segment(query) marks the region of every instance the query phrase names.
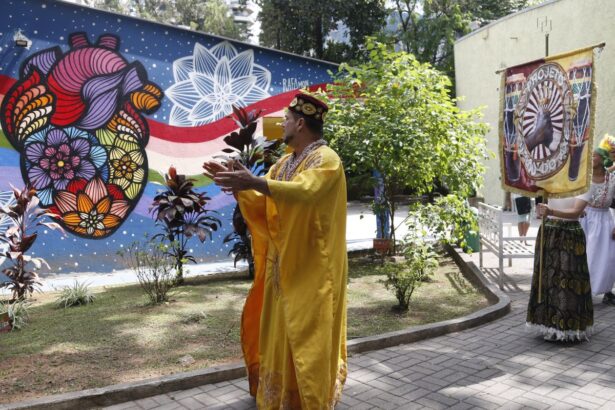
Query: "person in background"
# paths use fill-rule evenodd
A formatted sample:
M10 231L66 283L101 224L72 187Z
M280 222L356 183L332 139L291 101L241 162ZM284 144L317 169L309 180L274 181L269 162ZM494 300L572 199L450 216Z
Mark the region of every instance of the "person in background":
M601 141L598 147L594 150L592 166L593 170L589 202L585 211L586 215L580 221L585 233L587 245L587 256L591 283L592 295L604 294L602 302L606 304L615 305L615 295L611 292L615 281L615 223L611 214L609 208L615 197L615 175L606 169L613 166L613 161L610 154L615 148L615 138L607 134Z
M507 191L505 191L505 194L503 211L508 212L512 210L512 201L511 197L512 197L511 193Z
M518 232L520 237L526 237L530 226L531 200L529 197L521 196L517 196L514 200L516 209L518 216ZM525 244L528 245L529 244L526 240Z

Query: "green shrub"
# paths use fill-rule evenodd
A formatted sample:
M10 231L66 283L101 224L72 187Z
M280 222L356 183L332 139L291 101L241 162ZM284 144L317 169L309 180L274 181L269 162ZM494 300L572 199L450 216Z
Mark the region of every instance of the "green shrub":
M168 301L168 294L170 290L178 284L172 270L176 267L176 260L174 255L169 252L169 246L154 240L147 240L144 242L135 242L129 246L125 251L117 252L124 260L128 267L133 270L137 277L141 287L153 305L162 303Z
M22 299L23 300L18 300L11 303L4 303L0 302L0 313L8 313L9 317L12 327L12 331L19 330L23 329L26 326L29 319L29 314L28 310L30 305L29 303Z
M56 301L57 306L65 308L75 306L86 305L94 302L95 296L90 290L87 284L83 282L82 283L75 281L73 285L65 287L61 292Z
M454 245L460 245L464 250L468 248L466 242L466 234L478 232L478 218L475 210L469 206L468 202L457 195L452 194L444 197L437 198L433 204L415 204L410 209L407 223L409 230L407 240L409 236L411 241L415 239L427 236L431 236L436 242Z
M426 281L438 266L437 254L433 250L431 246L422 241L414 241L405 243L404 244L405 261L398 263L387 262L379 268L379 274L386 275L387 279L384 282L386 288L394 293L398 301L398 305L394 307L395 310L402 311L408 311L411 298L414 292L422 283Z

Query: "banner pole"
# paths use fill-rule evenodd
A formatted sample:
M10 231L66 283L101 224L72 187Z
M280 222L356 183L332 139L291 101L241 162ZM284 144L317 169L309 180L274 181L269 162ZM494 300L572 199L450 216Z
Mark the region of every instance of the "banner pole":
M543 264L543 259L544 239L544 235L546 215L542 215L541 221L540 238L539 237L540 244L540 259L539 266L538 289L538 303L540 304L542 300L542 286ZM543 200L545 204L547 204L548 196L546 190L543 195Z

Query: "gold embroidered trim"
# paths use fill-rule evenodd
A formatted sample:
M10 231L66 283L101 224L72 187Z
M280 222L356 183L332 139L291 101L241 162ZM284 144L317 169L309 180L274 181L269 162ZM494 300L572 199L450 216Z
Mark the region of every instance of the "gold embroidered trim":
M276 254L274 259L272 262L272 275L273 287L274 291L277 297L280 293L280 261L279 254Z
M265 408L278 408L281 410L301 409L301 399L298 389L287 390L283 390L283 380L282 375L278 372L261 372L259 379L259 395L262 399L263 403L262 403Z
M294 389L287 391L283 391L282 380L282 375L278 372L274 372L261 369L258 382L259 394L263 401L263 405L267 408L279 408L280 410L297 409L301 409L301 399L299 390ZM333 410L336 405L341 399L342 391L347 375L347 366L346 362L342 362L339 366L334 387L333 394L326 408Z
M295 174L301 163L317 149L322 146L327 145L326 141L322 139L313 142L306 147L298 157L295 152L282 164L279 172L274 179L281 181L291 181Z
M323 156L321 152L315 152L311 155L305 160L305 164L302 170L303 171L314 168L317 168L321 166L323 162Z
M331 404L331 408L332 410L335 406L341 399L343 389L347 376L347 362L343 362L339 365L334 388L334 392Z

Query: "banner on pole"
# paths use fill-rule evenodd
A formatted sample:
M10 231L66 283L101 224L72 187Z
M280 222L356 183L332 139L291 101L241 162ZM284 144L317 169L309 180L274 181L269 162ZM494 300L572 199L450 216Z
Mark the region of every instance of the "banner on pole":
M583 193L589 188L593 134L593 123L595 98L593 52L593 47L535 61L507 69L502 72L500 112L499 145L503 189L529 196L537 196L545 192L551 197L565 197Z

